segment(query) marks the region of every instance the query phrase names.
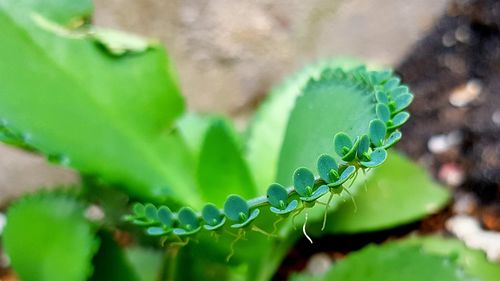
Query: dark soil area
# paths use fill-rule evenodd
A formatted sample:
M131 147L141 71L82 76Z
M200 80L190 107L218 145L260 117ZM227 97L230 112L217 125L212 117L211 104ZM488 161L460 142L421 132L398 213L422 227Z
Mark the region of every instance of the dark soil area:
M412 51L395 70L416 96L409 110L412 115L409 122L403 128L404 137L397 147L415 160L426 166L436 179L454 188L455 200L466 194L473 194L479 203L469 212L480 220L485 228L500 231L500 1L482 0L474 1L456 0L451 3L447 11L426 36L416 44ZM354 235L334 235L320 238L312 246L304 238L291 250L273 280L287 280L291 272L302 271L311 256L319 252L326 252L334 261L371 243L381 243L388 240L402 237L414 232L425 234L445 232L444 222L453 214L451 206L439 213L421 221L388 230Z

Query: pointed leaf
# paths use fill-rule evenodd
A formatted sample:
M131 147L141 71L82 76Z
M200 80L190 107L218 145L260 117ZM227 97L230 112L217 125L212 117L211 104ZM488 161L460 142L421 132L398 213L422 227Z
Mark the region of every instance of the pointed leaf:
M199 188L199 192L206 201L212 202L217 205L222 205L228 194L235 193L248 198L254 197L256 194L255 185L251 174L244 159L240 148L235 137L235 133L228 123L222 119L217 119L209 127L204 141L202 146L197 173L197 177Z

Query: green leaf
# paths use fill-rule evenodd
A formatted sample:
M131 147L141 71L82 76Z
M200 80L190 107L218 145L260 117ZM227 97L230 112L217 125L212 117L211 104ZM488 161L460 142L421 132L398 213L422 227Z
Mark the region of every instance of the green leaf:
M84 217L84 208L75 199L53 194L39 194L25 197L12 205L9 209L7 216L7 223L3 236L3 246L12 263L14 269L22 281L83 281L87 279L92 271L91 260L98 247L98 241L94 235L95 231L91 225Z
M93 260L94 268L92 276L89 281L115 280L126 281L138 281L140 280L138 276L127 259L122 249L113 238L111 234L103 231L99 236L101 241L99 249Z
M228 194L235 193L245 197L250 198L256 195L255 185L251 175L237 142L234 132L227 122L221 119L217 119L209 127L204 141L202 147L197 174L200 195L207 201L212 202L217 205L222 205Z
M389 127L388 125L388 129L393 129L401 127L405 122L409 120L410 115L408 112L402 111L404 112L400 112L395 115L392 120L392 123Z
M385 142L384 142L383 146L380 147L386 149L387 149L391 147L396 143L402 138L402 134L401 132L396 130L397 131L392 132Z
M177 127L181 136L191 152L195 161L199 161L199 157L206 134L211 125L215 120L216 117L208 115L209 116L190 112L188 112L180 118L177 122Z
M192 209L188 207L184 207L179 210L178 215L179 226L184 229L188 231L192 231L200 228L200 224L196 215Z
M452 260L446 257L433 255L423 252L420 248L413 246L406 246L395 243L389 243L381 246L370 245L357 252L350 254L344 259L334 264L328 272L323 277L313 278L307 276L292 278L293 281L310 281L314 280L321 281L333 280L338 281L358 281L362 280L379 281L398 281L402 280L409 281L441 281L445 280L450 281L468 281L476 280L464 275L460 267Z
M483 252L479 250L475 250L467 248L462 241L452 238L446 238L437 235L433 236L429 236L419 237L415 236L400 242L402 244L414 245L422 247L425 252L436 255L454 257L457 263L463 268L465 273L471 276L476 277L483 281L496 281L500 275L500 266L488 260Z
M264 193L270 182L276 181L278 172L278 164L280 153L291 114L295 106L295 102L302 90L311 78L318 78L323 70L328 67L334 68L341 67L344 69L351 69L362 64L358 60L345 58L326 61L310 66L308 66L287 78L284 82L274 88L265 101L258 109L251 121L247 131L246 156L251 170L256 180L256 184L260 193Z
M58 24L82 21L89 16L91 10L90 1L53 0L42 4L38 1L19 1L2 1L0 5L0 33L6 38L0 47L0 78L0 119L4 120L11 131L23 136L28 145L84 173L97 174L107 181L117 183L131 193L145 199L164 199L171 195L185 202L196 204L199 199L194 192L194 178L189 169L192 160L184 144L177 134L169 130L182 112L184 107L169 60L160 46L150 46L146 51L112 57L96 40L92 33L92 28L81 24L75 30Z
M413 95L408 93L404 93L404 94L397 95L394 101L395 101L396 107L395 113L403 110L409 106L413 100Z
M372 231L391 228L403 224L413 222L437 211L448 202L449 194L444 188L433 182L425 170L404 157L393 152L383 165L374 170L373 175L367 180L367 192L360 192L356 195L357 211L352 204L345 203L335 212L330 215L329 219L332 223L327 224L327 231L335 233L352 233Z

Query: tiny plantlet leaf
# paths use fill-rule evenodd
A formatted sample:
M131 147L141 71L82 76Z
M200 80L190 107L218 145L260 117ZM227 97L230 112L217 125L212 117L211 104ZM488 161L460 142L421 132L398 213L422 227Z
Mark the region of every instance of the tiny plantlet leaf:
M387 130L386 126L382 120L376 119L377 120L372 120L369 125L369 136L371 141L374 146L378 147L382 145L383 145L383 141L384 141Z
M279 209L272 206L270 207L270 211L277 214L282 215L287 215L296 209L299 205L298 201L296 200L292 200L285 209Z
M398 87L400 83L400 79L396 77L392 77L394 78L389 79L384 85L385 90L390 91Z
M398 86L389 92L390 96L393 100L395 100L399 97L405 94L409 93L409 90L407 86ZM410 101L411 103L411 100Z
M307 197L311 195L310 192L309 194L311 188L313 188L314 184L314 176L312 172L306 168L299 168L294 172L293 179L294 187L297 193L302 197Z
M403 110L408 107L411 103L413 99L413 95L407 92L403 94L401 94L394 99L396 106L396 108L395 113L399 112Z
M319 198L328 193L329 189L328 185L322 185L316 189L310 196L304 197L301 196L300 199L303 201L307 202L311 202L315 201Z
M198 218L192 209L191 209L187 207L184 207L179 210L178 214L179 228L174 228L174 233L177 235L189 235L198 232L200 229L200 224Z
M161 227L149 227L146 229L146 233L149 235L154 236L161 236L169 233L169 231Z
M334 158L326 154L322 154L318 159L317 167L320 178L324 180L325 182L329 183L332 181L334 181L338 179L332 179L332 170L337 171L338 170L338 166Z
M391 114L391 113L388 106L384 103L379 103L378 105L377 103L376 111L377 117L385 123L386 123L390 120Z
M388 127L388 129L392 130L400 127L409 119L410 115L408 112L405 111L397 113L394 117L393 117L391 126Z
M361 165L367 168L373 168L378 166L383 163L386 159L387 157L387 153L385 149L381 148L376 148L370 155L370 161L360 161Z
M249 212L249 208L248 203L244 199L237 195L230 195L226 200L224 204L224 212L227 217L232 221L237 222L241 222L241 218L240 214L242 213L248 217Z
M242 228L248 225L254 220L255 220L260 213L260 210L258 209L254 209L256 210L253 210L249 217L245 220L240 222L240 223L233 224L232 223L231 228Z
M391 147L396 143L402 138L402 134L401 132L396 130L397 131L392 132L385 142L384 143L384 144L381 148L387 149Z
M167 228L171 228L173 226L174 220L173 214L170 209L166 206L163 206L159 207L157 214L158 219L163 226Z
M377 101L379 104L383 104L385 105L389 103L389 100L386 93L382 92L383 91L378 91L375 96Z
M335 151L340 157L344 157L351 149L353 145L351 138L346 134L342 132L338 132L334 137L334 147ZM347 147L347 152L346 150Z
M281 185L277 183L274 183L269 186L267 193L267 198L271 206L272 206L278 209L283 209L287 207L288 197L288 193L285 188Z
M139 203L135 203L133 206L133 212L135 216L135 217L139 218L143 218L145 215L145 208L143 204Z
M224 216L221 212L214 204L208 203L203 207L202 212L202 217L205 222L204 227L207 230L214 230L218 229L223 226L226 220Z
M156 208L153 204L149 203L145 205L145 218L150 221L156 221L158 218L157 214L157 210Z
M357 149L357 158L361 160L366 160L365 158L365 154L367 153L370 147L370 137L369 139L368 135L364 135L360 138L359 143Z
M329 187L336 187L341 185L344 183L355 173L356 169L354 166L349 166L343 170L341 174L339 179L336 181L328 184Z

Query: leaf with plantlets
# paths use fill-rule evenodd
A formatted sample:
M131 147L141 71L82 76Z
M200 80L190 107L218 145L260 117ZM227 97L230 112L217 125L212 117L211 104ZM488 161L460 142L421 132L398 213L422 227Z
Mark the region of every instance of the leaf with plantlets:
M383 121L379 120L380 119L375 119L370 122L369 127L369 137L373 145L376 147L382 146L385 139L386 134L387 130L386 126Z
M267 193L267 199L271 205L270 210L272 212L281 215L287 215L298 207L298 200L293 200L288 204L288 192L281 184L274 183L269 186Z
M227 217L232 221L237 223L230 226L233 228L241 228L249 225L252 221L256 219L260 212L259 208L254 210L251 213L248 204L244 199L237 195L230 195L226 200L224 204L224 212Z
M43 194L29 195L12 204L7 213L7 223L2 237L4 248L11 261L12 266L21 280L54 281L80 281L87 280L92 271L92 257L97 250L99 243L95 236L94 226L84 218L85 207L76 200L77 199L55 194Z
M331 69L331 79L341 81L347 78L346 71L362 64L359 60L336 58L338 59L326 60L305 67L289 77L279 85L273 88L264 102L260 105L247 128L246 157L257 184L256 185L260 193L264 193L271 182L277 181L278 166L283 140L284 139L291 112L294 108L297 97L301 94L303 89L311 78L318 78L322 75L326 75L325 69ZM287 180L290 175L299 165L294 165L286 175ZM283 184L289 185L291 182L280 182Z
M385 149L378 147L380 148L377 148L369 155L369 159L366 161L360 161L360 163L363 167L368 168L372 168L376 167L380 165L386 160L387 156L387 152Z
M202 210L202 217L205 222L204 227L207 230L216 230L222 227L225 223L226 219L220 210L213 204L209 203L204 206Z
M201 229L201 226L197 216L191 208L187 207L184 207L179 210L177 217L179 223L178 227L173 229L173 233L176 235L181 236L191 235L197 232Z
M389 123L388 130L392 130L401 127L409 119L410 115L408 112L404 111L396 114Z

